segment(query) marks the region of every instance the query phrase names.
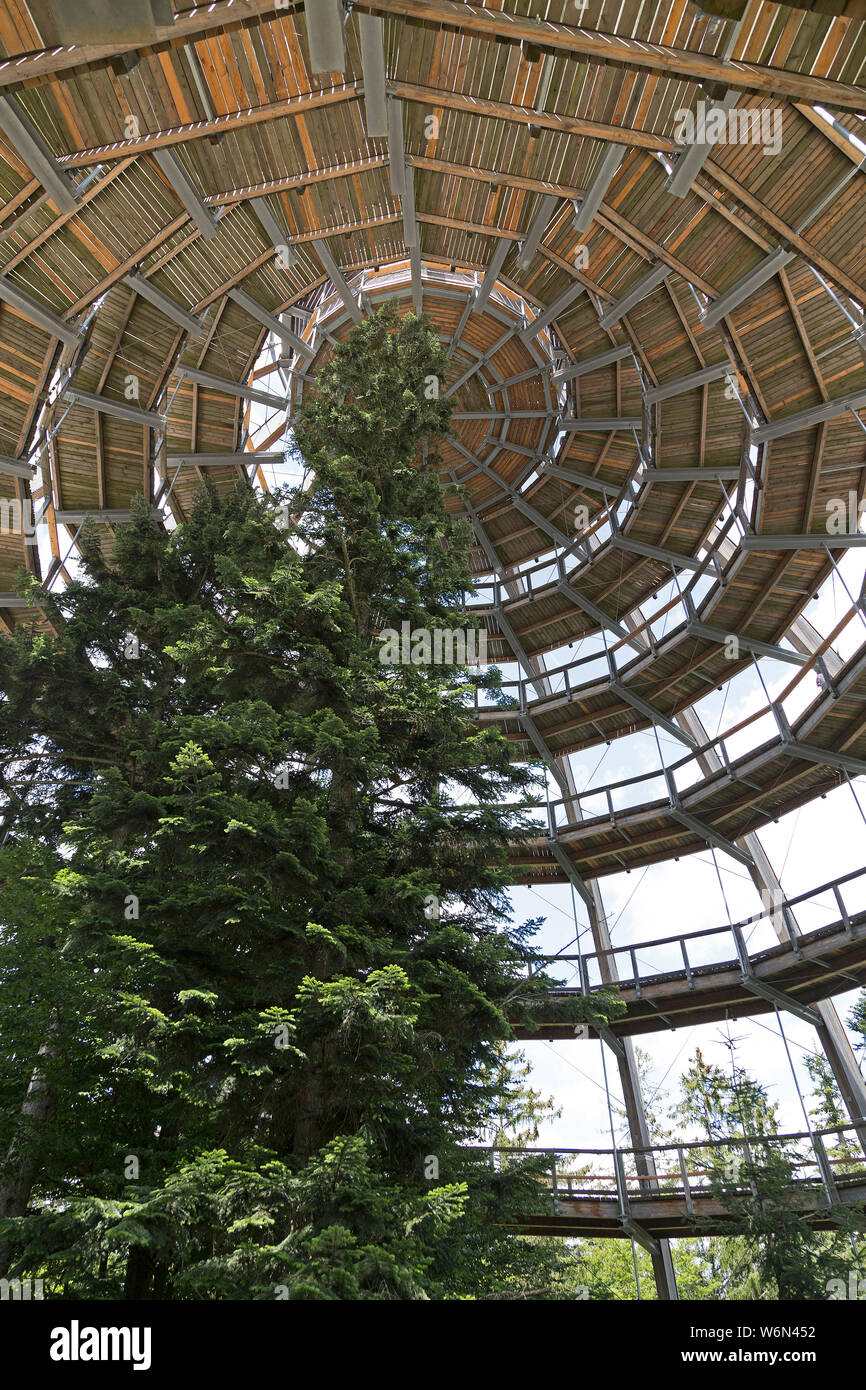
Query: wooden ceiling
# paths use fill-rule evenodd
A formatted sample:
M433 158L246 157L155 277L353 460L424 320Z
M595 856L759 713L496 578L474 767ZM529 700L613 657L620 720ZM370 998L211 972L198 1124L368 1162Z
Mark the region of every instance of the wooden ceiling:
M249 451L250 401L221 382L285 395L275 368L259 364L270 313L310 346L295 362L288 411L332 342L385 293L429 312L451 351L449 377L459 418L445 474L464 485L476 532L475 571L503 586L487 618L494 657L513 659L515 636L530 661L605 628L619 629L675 573L714 579L700 616L706 624L778 643L831 568L827 548L807 539L826 531L827 502L866 485L866 360L859 330L866 301L864 178L866 25L854 0L839 15L751 0L735 23L684 0L490 0L379 0L350 8L341 72L313 72L304 4L246 0L208 4L140 7L146 32L58 47L56 7L45 0L0 0L0 300L0 496L44 510L54 558L45 577L56 580L83 513L95 513L108 539L137 493L169 502L180 518L205 470L222 486L256 471ZM734 111L764 118L778 148L719 142L676 197L667 185L684 152L676 137L678 114L726 95ZM642 695L671 718L722 677L718 643L691 634L635 671ZM553 748L561 754L645 723L610 693L562 714L540 711ZM391 135L369 135L360 34L364 16L380 19ZM39 616L14 599L21 565L39 572L38 548L10 531L0 535L0 621L6 629ZM702 314L778 251L778 266L711 325ZM574 220L613 144L623 153L584 232ZM136 378L135 407L165 416L164 430L94 408L92 401L126 403ZM287 413L276 406L257 446L281 449ZM134 274L175 304L174 317L126 280ZM656 284L620 313L618 303L657 268ZM293 248L287 262L261 219L262 208ZM684 852L685 832L664 838L661 853ZM10 110L42 150L15 137ZM587 507L590 525L577 536L574 507ZM824 784L814 768L801 782L811 795ZM562 564L557 579L542 573L554 550ZM599 844L596 871L619 866ZM617 504L618 532L611 536L606 503ZM718 551L718 526L727 519L728 551ZM863 735L852 714L849 753ZM61 396L70 383L86 400Z

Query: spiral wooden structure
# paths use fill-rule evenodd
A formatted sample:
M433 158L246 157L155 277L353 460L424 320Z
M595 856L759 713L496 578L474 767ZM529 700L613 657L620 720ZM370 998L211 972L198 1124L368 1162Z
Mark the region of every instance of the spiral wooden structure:
M19 596L20 568L60 584L85 516L112 535L140 494L163 516L181 520L202 477L267 485L268 464L282 459L293 412L331 346L384 298L429 314L447 348L456 433L444 449L443 482L456 484L476 539L472 559L490 659L515 670L499 703L478 706L525 758L544 762L555 788L536 842L513 853L515 883L571 882L593 927L596 980L578 975L563 994L620 979L598 883L607 875L710 848L739 860L762 892L781 892L758 835L764 824L866 771L866 646L839 638L866 626L862 591L833 631L816 632L805 611L847 550L866 543L858 524L866 474L866 119L866 14L862 0L815 0L788 7L757 0L623 0L384 0L345 6L338 0L148 0L132 10L111 0L0 0L0 628L48 620ZM624 972L625 1016L611 1031L643 1188L657 1180L629 1034L782 1006L815 1023L854 1121L866 1114L866 1092L830 996L866 979L864 919L842 900L833 925L802 936L790 901L771 915L777 942L755 953L742 935L710 966L683 957L676 970ZM679 754L649 771L579 793L569 756L645 730L676 739ZM763 659L788 663L790 683L746 720L710 737L694 708L704 696ZM653 1264L661 1296L677 1297L666 1239L681 1227L654 1221ZM553 995L541 1035L567 1036ZM706 114L722 119L723 139L707 137ZM618 1212L615 1234L641 1228Z

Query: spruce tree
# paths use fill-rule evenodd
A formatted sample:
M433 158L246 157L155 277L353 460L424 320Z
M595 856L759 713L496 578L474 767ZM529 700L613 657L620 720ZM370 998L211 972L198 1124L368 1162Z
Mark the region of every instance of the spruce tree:
M704 1061L699 1049L682 1081L683 1097L677 1111L680 1118L704 1129L710 1148L692 1152L711 1177L713 1190L727 1214L727 1226L733 1234L723 1240L724 1253L718 1267L727 1293L752 1299L813 1300L826 1298L830 1280L847 1271L863 1221L839 1204L831 1210L833 1226L828 1232L812 1229L796 1184L803 1176L798 1149L778 1136L777 1104L770 1101L765 1088L746 1072L737 1062L735 1042L727 1041L731 1058L731 1073ZM814 1186L806 1192L806 1205L816 1197ZM719 1144L728 1139L743 1139L743 1144Z
M474 721L473 686L497 677L420 659L383 663L383 630L466 631L469 536L439 486L437 444L450 428L443 349L425 321L387 307L362 323L322 369L295 423L297 448L314 481L275 498L203 486L186 521L169 534L139 502L109 555L89 531L81 540L82 576L56 596L41 595L57 635L19 629L0 651L2 782L9 835L0 872L8 884L42 867L37 915L13 893L3 913L2 982L15 984L12 1061L2 1087L0 1233L13 1273L41 1275L70 1296L149 1298L414 1298L470 1295L490 1281L460 1262L459 1223L471 1223L475 1262L480 1208L502 1261L510 1249L492 1228L540 1195L538 1179L515 1166L490 1201L490 1166L464 1147L500 1114L509 1085L498 1063L512 1017L545 982L527 977L532 926L513 926L505 892L507 847L525 831L530 778L497 732ZM36 1114L24 1099L34 1079L43 1101Z

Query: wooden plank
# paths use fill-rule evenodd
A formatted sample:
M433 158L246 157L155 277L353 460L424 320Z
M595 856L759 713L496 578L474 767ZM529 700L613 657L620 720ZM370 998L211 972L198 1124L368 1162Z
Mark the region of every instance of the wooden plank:
M728 61L713 55L661 44L643 42L604 32L514 14L450 0L363 0L355 7L364 12L398 15L419 19L428 24L449 24L460 30L494 39L503 39L583 55L604 64L617 63L668 73L674 72L696 81L711 82L856 111L863 107L863 90L853 85L760 64Z

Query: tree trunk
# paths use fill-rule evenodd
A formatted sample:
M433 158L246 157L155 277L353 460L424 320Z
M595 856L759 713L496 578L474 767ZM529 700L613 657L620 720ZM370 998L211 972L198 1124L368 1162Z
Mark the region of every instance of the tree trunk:
M130 1249L127 1262L123 1296L125 1301L141 1301L149 1299L154 1270L153 1260L147 1250L140 1246L135 1246Z
M22 1107L20 1122L10 1144L3 1167L3 1185L0 1189L0 1218L18 1218L26 1213L33 1184L41 1166L40 1130L53 1109L55 1098L53 1090L47 1085L39 1059L51 1053L51 1038L56 1032L58 1024L55 1020L48 1038L39 1047L36 1062ZM7 1273L10 1251L7 1243L0 1246L0 1278Z
M321 1147L323 1140L323 1122L324 1100L323 1090L324 1072L324 1049L322 1043L314 1043L309 1050L309 1059L297 1097L297 1109L294 1128L293 1145L294 1153L304 1162Z

